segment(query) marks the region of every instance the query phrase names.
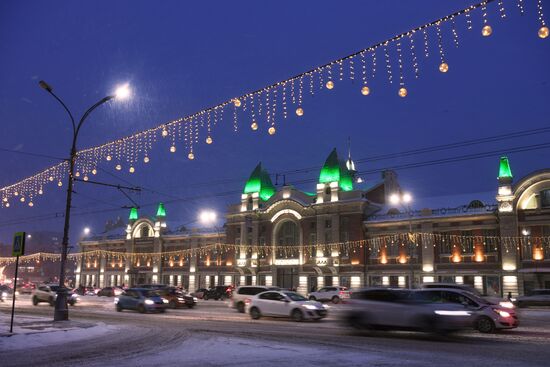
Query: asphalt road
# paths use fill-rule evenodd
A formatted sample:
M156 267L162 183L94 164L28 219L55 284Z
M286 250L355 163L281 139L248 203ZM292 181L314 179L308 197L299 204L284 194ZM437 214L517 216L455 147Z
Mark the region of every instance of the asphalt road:
M520 310L521 325L518 329L487 335L471 331L444 338L422 333L398 332L357 333L340 324L338 317L344 306L336 305L331 308L329 317L321 322L296 323L290 320L265 318L254 320L229 308L221 301L200 301L195 309L168 310L166 314L141 314L131 311L115 312L112 299L87 296L76 306L70 308L70 318L74 320L106 324L116 326L109 334L82 341L67 340L61 348L43 347L14 352L0 350L0 365L5 366L53 365L60 366L117 366L158 365L213 366L249 366L256 365L345 366L390 366L394 365L421 366L459 365L464 366L548 366L550 362L550 309L534 309ZM53 316L53 308L45 304L32 306L29 297L21 296L15 314ZM9 304L0 304L0 312L10 312Z

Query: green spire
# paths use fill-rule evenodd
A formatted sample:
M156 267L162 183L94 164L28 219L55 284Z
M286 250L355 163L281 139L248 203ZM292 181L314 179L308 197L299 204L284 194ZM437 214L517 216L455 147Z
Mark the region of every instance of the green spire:
M129 219L130 221L139 219L138 218L138 212L136 207L132 207L130 211Z
M158 217L165 217L166 215L166 211L163 203L159 203L156 215Z
M267 171L262 169L261 162L254 169L245 185L243 193L245 194L258 193L260 198L264 201L267 201L276 191L274 186Z
M499 179L503 178L507 178L511 179L513 178L508 158L504 156L500 158L499 176L498 177Z
M344 161L339 161L338 158L336 148L334 148L331 152L327 158L323 167L321 170L319 178L319 183L323 183L338 182L340 188L344 191L349 191L353 190L353 178L351 174Z

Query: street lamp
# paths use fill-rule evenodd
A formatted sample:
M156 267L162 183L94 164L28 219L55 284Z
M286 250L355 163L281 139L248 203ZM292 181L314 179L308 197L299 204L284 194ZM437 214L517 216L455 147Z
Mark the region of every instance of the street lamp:
M85 227L83 231L83 232L85 236L89 235L91 230L90 229L89 227Z
M73 127L72 143L70 151L68 179L65 214L64 229L62 244L60 267L59 287L57 292L57 296L55 304L54 321L68 320L68 312L65 288L65 271L68 248L71 204L74 181L74 169L77 152L76 146L77 142L78 134L84 122L91 112L101 105L113 99L125 99L130 96L130 92L128 84L118 87L114 93L103 98L87 109L77 124L75 124L75 120L72 114L66 105L57 95L53 93L53 89L46 81L41 80L38 85L55 98L62 106L69 116Z
M412 218L412 210L410 204L413 199L411 194L407 192L402 193L394 193L390 195L389 199L391 204L396 205L400 205L406 212L408 216L409 232L408 236L409 250L409 263L410 269L409 286L412 290L413 283L414 273L413 263L412 265L413 252L415 244L413 243Z

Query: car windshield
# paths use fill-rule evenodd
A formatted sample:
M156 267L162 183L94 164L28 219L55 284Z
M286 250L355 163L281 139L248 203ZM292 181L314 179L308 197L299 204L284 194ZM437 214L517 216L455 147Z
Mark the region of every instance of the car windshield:
M49 287L52 291L57 292L57 291L59 287L60 286L49 286Z
M292 292L284 292L285 295L293 301L305 301L308 300L304 297L296 293Z
M143 290L141 292L144 297L155 297L159 296L159 293L157 291L151 290Z

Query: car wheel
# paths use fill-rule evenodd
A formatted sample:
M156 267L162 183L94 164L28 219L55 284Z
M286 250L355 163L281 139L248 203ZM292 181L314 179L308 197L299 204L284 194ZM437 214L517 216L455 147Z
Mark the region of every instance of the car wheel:
M72 300L68 302L70 304L68 305L74 306L76 302L73 300Z
M489 317L483 316L477 320L476 324L476 328L479 332L484 333L493 333L495 330L495 325L493 321Z
M173 300L172 299L169 303L169 307L173 309L176 309L177 305L175 301Z
M118 312L122 312L123 310L123 309L118 303L116 306L116 311Z
M32 299L32 303L34 306L38 305L39 301L37 297L35 296L34 295Z
M310 296L309 299L311 301L316 301L316 297L314 296Z
M222 301L223 301L227 298L225 296L221 296L219 299Z
M256 307L252 307L250 311L250 314L251 318L256 320L260 318L261 317L261 313L259 309Z
M239 313L244 313L245 311L245 304L243 302L239 302L237 305L237 309Z
M204 300L208 300L209 299L208 295L204 295L203 298Z
M145 307L143 306L145 305L140 304L137 308L138 312L143 313L147 312L146 311Z
M54 306L55 303L53 297L50 297L48 301L50 305L50 306Z
M303 321L304 317L302 310L296 309L292 311L291 316L291 317L294 321L299 322Z
M338 304L340 302L340 298L337 296L333 296L331 300L333 302L331 303Z
M190 304L186 306L190 309L194 308L195 305L194 304Z

